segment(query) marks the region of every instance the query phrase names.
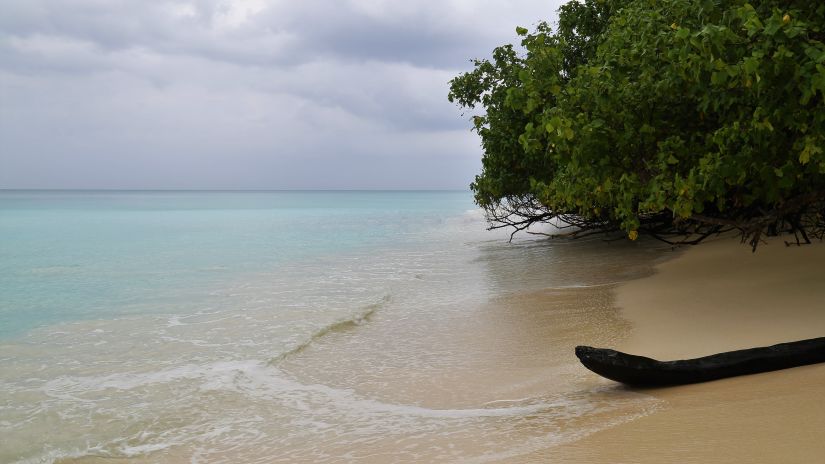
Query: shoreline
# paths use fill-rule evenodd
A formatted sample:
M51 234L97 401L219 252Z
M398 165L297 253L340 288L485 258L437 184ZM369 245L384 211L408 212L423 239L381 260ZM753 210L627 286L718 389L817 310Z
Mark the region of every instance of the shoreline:
M657 266L654 275L625 283L616 289L616 302L621 316L632 325L628 335L616 348L625 352L666 360L691 358L720 352L825 336L825 243L786 247L781 238L762 244L755 254L732 237L720 237L691 249ZM638 390L661 401L663 406L651 414L597 433L531 458L575 463L631 462L635 463L778 462L816 463L825 453L821 431L825 429L825 406L820 399L825 391L825 364L819 364L686 386ZM616 383L615 390L631 390Z
M815 462L825 451L819 432L825 428L825 408L821 403L825 374L824 364L668 389L634 390L601 378L583 368L572 353L575 344L592 344L668 360L819 335L825 321L816 304L825 302L825 286L816 264L825 262L825 243L787 249L780 241L753 254L736 240L720 239L678 252L645 254L633 245L565 244L544 250L526 271L522 266L531 255L516 254L511 261L489 260L472 276L500 289L493 297L467 300L460 304L419 305L418 290L397 294L394 301L354 330L332 331L274 367L228 365L218 358L193 375L186 366L153 372L139 387L167 399L163 389L208 385L207 393L192 404L215 408L217 397L224 406L214 417L231 420L250 408L271 418L257 432L276 437L299 430L273 419L288 414L303 419L290 405L295 401L327 422L330 430L356 425L348 433L366 430L359 444L313 432L295 442L251 442L202 455L206 461L229 459L268 462L318 462L321 450L329 460L345 455L358 462L386 462L391 455L396 462L599 463ZM61 463L146 462L186 463L201 452L196 439L156 451L125 456L90 453L56 460ZM588 264L565 272L581 272L593 285L579 285L580 277L564 275L573 284L537 289L511 286L537 274L547 256L560 262ZM129 385L142 378L129 371L118 377L101 378L146 397ZM791 301L794 309L776 313L770 305L778 299ZM707 301L737 301L721 312ZM783 288L791 288L794 299L775 291L777 279ZM793 325L778 331L776 321L791 318ZM747 320L747 332L729 328ZM187 374L158 382L169 372ZM418 449L413 456L402 451L413 445ZM413 435L407 432L414 426L423 427ZM176 432L174 424L159 431ZM378 426L382 435L369 434ZM425 280L419 288L433 288ZM305 447L310 440L318 450ZM102 379L93 372L88 379Z

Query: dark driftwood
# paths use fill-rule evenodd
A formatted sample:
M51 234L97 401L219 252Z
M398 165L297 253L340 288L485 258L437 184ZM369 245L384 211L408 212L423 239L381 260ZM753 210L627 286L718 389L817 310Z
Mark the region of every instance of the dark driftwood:
M602 376L615 381L636 386L659 386L685 384L702 382L737 376L777 370L811 364L825 362L825 337L767 346L721 353L694 359L673 361L660 361L645 357L628 354L609 349L603 349L586 346L578 346L575 350L577 356L585 367Z

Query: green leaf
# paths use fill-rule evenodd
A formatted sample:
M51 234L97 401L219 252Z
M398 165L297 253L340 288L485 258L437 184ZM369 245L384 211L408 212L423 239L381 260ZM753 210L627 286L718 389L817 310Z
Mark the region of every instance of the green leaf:
M798 160L800 164L805 165L810 161L812 156L822 153L822 148L816 145L808 139L807 139L804 147L799 156Z
M749 57L744 60L742 66L744 70L747 74L752 74L756 73L759 65L759 61L753 57Z

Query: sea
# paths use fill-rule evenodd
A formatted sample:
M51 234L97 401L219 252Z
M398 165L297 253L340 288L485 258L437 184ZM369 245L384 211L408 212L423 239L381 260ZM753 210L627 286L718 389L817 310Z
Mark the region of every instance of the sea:
M575 344L608 345L622 339L632 329L615 306L612 292L621 282L649 275L668 252L643 240L549 238L551 226L511 238L509 230L491 230L468 191L0 191L0 463L131 463L545 462L554 447L648 414L660 406L655 398L616 387L581 368L572 353Z

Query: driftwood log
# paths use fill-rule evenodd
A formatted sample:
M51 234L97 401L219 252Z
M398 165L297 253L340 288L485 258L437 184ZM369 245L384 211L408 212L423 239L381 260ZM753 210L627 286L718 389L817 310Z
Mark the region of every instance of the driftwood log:
M696 383L743 375L772 371L811 364L825 362L825 337L728 352L692 359L672 361L661 361L641 356L632 355L609 349L595 348L587 346L576 346L576 355L585 367L602 376L615 381L635 386L663 386Z

